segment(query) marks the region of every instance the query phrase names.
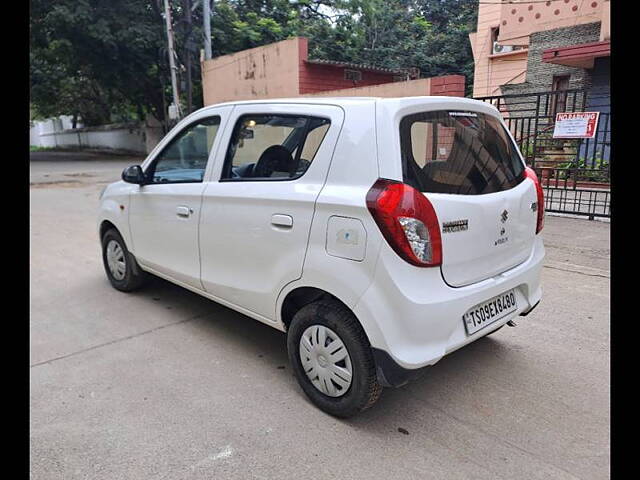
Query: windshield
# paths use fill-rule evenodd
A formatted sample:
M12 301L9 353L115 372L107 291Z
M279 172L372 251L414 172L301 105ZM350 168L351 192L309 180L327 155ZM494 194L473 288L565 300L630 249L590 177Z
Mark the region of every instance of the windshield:
M400 133L404 182L423 192L469 195L476 195L498 192L512 188L522 181L525 167L512 140L500 121L491 115L475 112L453 111L433 111L408 115L400 121Z

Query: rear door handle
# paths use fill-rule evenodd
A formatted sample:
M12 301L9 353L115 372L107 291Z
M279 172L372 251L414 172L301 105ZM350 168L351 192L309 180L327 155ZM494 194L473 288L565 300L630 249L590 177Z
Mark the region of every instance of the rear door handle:
M179 206L176 208L176 212L177 216L182 217L189 217L191 213L193 213L192 209L186 206Z
M290 215L280 214L274 214L271 218L271 224L278 227L291 228L293 225L293 219Z

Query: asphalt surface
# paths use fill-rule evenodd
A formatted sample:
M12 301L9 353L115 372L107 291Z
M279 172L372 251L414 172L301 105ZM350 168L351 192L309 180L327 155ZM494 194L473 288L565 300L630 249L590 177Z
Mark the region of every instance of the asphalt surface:
M375 407L351 420L338 420L316 409L300 391L287 361L285 335L233 311L159 279L140 292L126 295L111 288L103 272L95 222L99 191L128 165L142 160L133 158L55 154L45 152L32 155L31 176L30 462L32 479L287 479L291 478L338 479L404 478L409 479L603 479L609 477L610 458L609 347L609 223L547 216L544 232L548 258L543 273L543 301L528 317L519 317L517 328L505 328L444 358L419 380L400 389L386 389Z

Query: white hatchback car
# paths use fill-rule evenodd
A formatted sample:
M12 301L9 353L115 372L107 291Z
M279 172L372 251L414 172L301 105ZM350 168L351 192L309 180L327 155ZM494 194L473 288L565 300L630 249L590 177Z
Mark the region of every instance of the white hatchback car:
M545 250L541 236L544 216L543 192L534 171L526 167L509 131L494 106L468 99L444 97L410 97L406 98L305 98L236 102L205 107L185 118L159 143L142 165L126 168L120 181L109 185L101 195L99 230L106 273L113 287L126 292L141 286L147 273L157 275L287 333L288 355L297 379L312 402L330 414L346 417L372 406L385 386L400 386L445 355L496 330L531 311L541 299L540 274Z

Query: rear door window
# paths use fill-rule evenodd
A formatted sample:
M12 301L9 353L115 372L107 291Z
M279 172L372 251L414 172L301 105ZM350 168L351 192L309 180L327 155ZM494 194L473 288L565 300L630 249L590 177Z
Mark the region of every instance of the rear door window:
M499 120L493 116L477 112L449 111L433 111L414 114L404 117L400 123L400 134L404 182L423 192L469 195L489 194L512 188L523 180L525 167L512 140Z
M293 180L302 176L310 166L330 126L330 120L326 118L280 114L258 114L254 115L244 115L239 118L234 129L224 164L221 181L250 181Z

